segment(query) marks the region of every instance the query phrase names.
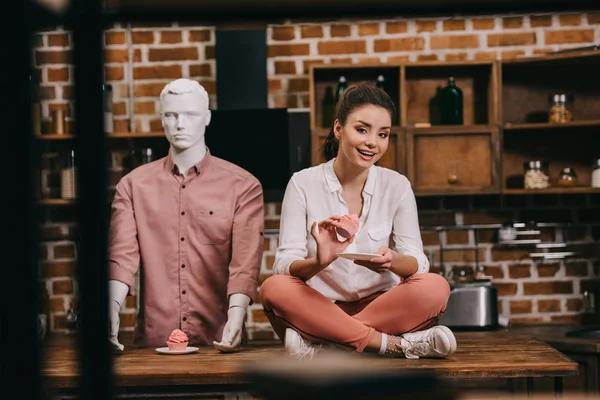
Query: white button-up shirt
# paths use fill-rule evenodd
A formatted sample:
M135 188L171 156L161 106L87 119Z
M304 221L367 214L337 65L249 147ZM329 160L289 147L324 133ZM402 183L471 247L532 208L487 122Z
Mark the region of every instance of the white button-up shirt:
M418 261L418 273L428 272L429 262L423 251L415 197L408 179L395 171L373 165L369 170L368 177L362 193L364 199L359 230L346 252L356 252L375 253L383 244L402 254L412 256ZM290 275L290 265L294 261L316 256L316 243L310 232L313 222L324 220L334 215L341 216L350 212L342 196L342 187L333 169L334 159L330 161L295 173L288 183L284 197L281 214L279 240L273 268L275 274ZM337 258L334 262L305 283L333 301L356 301L377 292L389 290L401 282L401 278L389 271L382 274L378 274L347 259Z

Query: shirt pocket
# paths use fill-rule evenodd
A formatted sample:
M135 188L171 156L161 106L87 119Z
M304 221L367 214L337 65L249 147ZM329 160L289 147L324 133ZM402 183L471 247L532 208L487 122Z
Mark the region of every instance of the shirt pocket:
M196 237L199 243L206 244L217 245L222 244L230 240L232 228L232 215L223 209L213 207L200 206L196 209L195 216L195 220L193 226Z
M377 251L381 246L389 246L390 242L390 238L392 227L390 224L377 224L379 225L372 226L368 228L368 235L371 240L371 248L373 252Z

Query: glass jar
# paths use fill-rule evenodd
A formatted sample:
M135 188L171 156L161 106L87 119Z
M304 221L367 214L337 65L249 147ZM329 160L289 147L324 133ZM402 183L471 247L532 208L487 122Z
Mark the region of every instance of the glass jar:
M568 167L567 167L562 170L558 180L558 185L562 187L572 187L577 185L577 176L575 172L572 168Z
M572 116L571 106L572 102L571 97L565 94L555 94L550 97L549 123L564 123L572 121L573 117Z
M536 160L532 160L524 163L524 189L541 189L548 188L550 184L548 169L548 163L543 161Z
M61 171L61 197L64 199L73 199L77 198L77 182L76 169L75 150L70 150L66 156L64 166Z
M591 182L591 186L595 188L600 188L600 158L595 161L595 162L592 167Z

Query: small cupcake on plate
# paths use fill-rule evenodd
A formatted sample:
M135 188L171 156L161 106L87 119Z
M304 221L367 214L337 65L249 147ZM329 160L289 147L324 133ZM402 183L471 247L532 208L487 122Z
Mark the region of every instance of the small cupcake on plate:
M189 342L188 336L182 331L176 328L171 334L168 339L167 344L170 351L179 351L186 350L187 346Z

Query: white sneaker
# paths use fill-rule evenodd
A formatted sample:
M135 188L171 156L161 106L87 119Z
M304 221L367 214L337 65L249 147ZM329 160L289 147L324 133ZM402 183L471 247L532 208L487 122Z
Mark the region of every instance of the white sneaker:
M402 350L406 358L410 359L429 358L443 358L455 352L457 346L455 337L451 330L445 326L440 325L421 331L414 332L401 335L401 344Z
M297 332L291 328L287 328L285 334L285 349L288 354L297 358L298 359L312 359L317 352L321 351L322 345L318 344L305 339Z

